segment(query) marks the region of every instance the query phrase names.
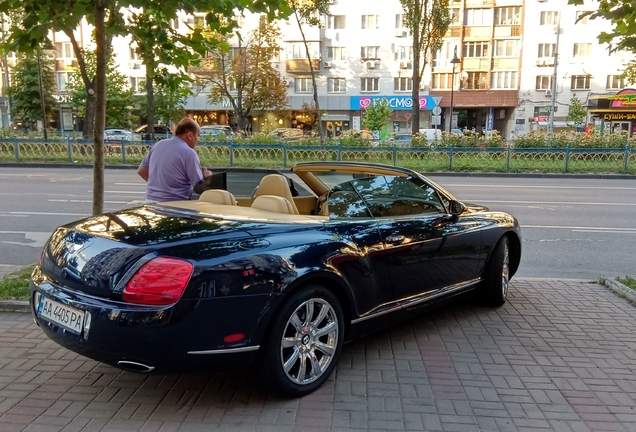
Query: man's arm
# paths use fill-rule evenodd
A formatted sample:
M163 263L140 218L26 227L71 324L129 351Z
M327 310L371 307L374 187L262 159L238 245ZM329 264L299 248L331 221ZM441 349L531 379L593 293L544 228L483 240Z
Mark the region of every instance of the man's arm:
M140 177L142 177L147 183L148 179L149 172L148 168L146 168L142 166L140 166L137 172Z

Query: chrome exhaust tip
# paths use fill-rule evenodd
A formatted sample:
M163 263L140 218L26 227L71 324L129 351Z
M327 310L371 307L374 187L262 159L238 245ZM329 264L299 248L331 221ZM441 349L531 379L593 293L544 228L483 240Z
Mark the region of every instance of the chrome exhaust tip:
M153 366L147 365L143 363L132 361L124 360L120 360L117 364L118 367L125 370L133 372L146 373L152 372L156 368Z

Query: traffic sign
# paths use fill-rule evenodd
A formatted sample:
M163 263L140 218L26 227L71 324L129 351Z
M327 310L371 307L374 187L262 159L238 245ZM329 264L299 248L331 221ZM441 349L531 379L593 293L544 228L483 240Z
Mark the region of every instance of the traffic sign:
M432 114L436 116L442 115L441 114L442 110L441 109L439 106L437 106L432 109Z
M431 120L431 124L434 125L441 125L441 116L439 115L432 115Z

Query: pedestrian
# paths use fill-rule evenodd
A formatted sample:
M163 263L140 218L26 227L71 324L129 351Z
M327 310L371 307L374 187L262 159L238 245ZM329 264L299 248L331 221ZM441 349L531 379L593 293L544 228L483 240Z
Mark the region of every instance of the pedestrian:
M211 171L201 167L198 155L194 149L199 139L200 133L200 127L195 121L189 118L184 118L177 125L174 137L156 142L142 161L137 172L147 183L146 202L157 202L189 199L194 186L203 181L204 178L212 175Z

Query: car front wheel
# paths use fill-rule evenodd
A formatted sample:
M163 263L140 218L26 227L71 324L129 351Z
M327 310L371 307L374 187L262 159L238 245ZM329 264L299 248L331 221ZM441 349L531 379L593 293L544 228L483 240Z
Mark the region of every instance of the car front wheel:
M266 337L261 354L261 371L265 384L277 391L292 396L302 396L312 392L319 387L328 379L336 365L342 348L344 333L343 314L338 300L333 293L320 285L312 285L301 289L290 296L276 315L271 331Z
M504 304L507 298L509 287L509 243L508 238L505 236L500 239L495 248L485 272L485 279L483 287L484 300L487 305L496 307Z

